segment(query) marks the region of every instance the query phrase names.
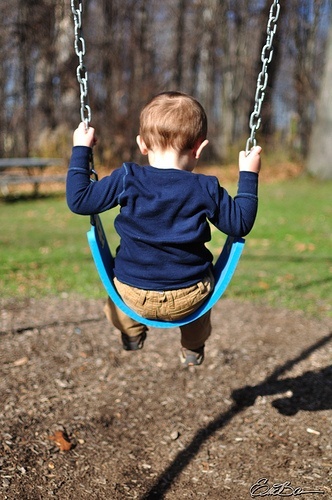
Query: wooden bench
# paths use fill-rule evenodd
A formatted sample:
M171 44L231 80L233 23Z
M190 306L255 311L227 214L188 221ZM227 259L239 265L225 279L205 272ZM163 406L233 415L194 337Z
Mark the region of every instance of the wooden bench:
M49 173L45 171L51 167L57 167L64 166L64 161L59 158L4 158L0 160L0 188L3 195L9 195L9 185L17 185L32 184L34 188L34 194L38 194L38 190L41 183L64 183L66 179L66 174Z

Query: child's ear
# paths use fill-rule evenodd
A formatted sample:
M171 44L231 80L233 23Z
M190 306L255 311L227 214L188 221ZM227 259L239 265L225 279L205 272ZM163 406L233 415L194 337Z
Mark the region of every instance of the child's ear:
M196 150L194 150L194 154L196 159L200 159L199 158L202 152L205 147L209 142L208 140L204 140L203 142L199 144Z
M142 155L147 155L148 153L148 149L144 141L140 135L139 134L136 138L136 142L137 142L139 148Z

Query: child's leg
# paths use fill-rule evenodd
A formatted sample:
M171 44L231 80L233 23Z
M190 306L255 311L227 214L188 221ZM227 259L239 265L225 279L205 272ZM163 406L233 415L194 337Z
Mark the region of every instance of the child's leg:
M184 367L199 365L204 361L204 350L205 342L210 335L211 331L211 320L210 322L211 311L208 311L207 313L193 322L181 327L181 342L182 346L181 355L181 362Z
M118 329L129 336L136 336L142 333L147 331L147 326L140 323L134 320L128 316L123 312L108 298L108 299L104 307L104 312L108 320Z
M209 311L193 322L180 327L181 333L181 344L183 348L188 349L193 351L203 347L206 341L211 333L211 311Z

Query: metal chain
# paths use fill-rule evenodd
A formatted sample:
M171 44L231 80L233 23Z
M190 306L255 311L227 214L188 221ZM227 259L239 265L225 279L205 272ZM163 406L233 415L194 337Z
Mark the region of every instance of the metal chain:
M79 0L80 1L71 0L71 8L74 20L74 24L75 42L74 40L75 52L79 61L76 71L77 80L80 86L80 99L81 107L80 109L81 121L85 123L87 129L91 120L91 109L88 103L88 73L83 61L86 52L85 49L85 41L83 36L82 27L83 1Z
M88 129L91 121L91 109L88 103L88 72L86 67L84 64L84 57L86 52L85 45L85 40L83 36L82 24L83 10L83 0L71 0L71 7L74 23L74 42L75 52L78 58L79 63L76 70L76 74L80 89L80 111L81 121L85 123L86 130ZM93 175L94 180L98 180L97 172L94 169L93 153L91 151L90 158L90 174Z
M272 59L273 55L273 39L276 32L278 19L280 10L280 5L278 0L274 0L269 13L269 17L267 25L267 36L266 43L263 47L261 54L262 67L257 79L257 85L256 89L254 109L250 116L249 125L251 132L250 136L247 140L246 147L246 154L248 155L252 147L256 146L256 140L255 135L261 124L261 109L265 96L265 92L268 81L268 66Z

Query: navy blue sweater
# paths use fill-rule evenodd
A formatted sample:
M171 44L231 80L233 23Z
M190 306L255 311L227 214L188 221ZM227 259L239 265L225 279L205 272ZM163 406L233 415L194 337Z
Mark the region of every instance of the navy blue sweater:
M251 172L240 172L237 195L233 198L220 185L216 177L174 169L160 169L150 166L140 166L134 163L126 163L109 175L96 182L91 182L89 175L89 147L77 146L73 148L67 179L67 202L70 209L75 213L83 215L98 214L119 205L121 210L115 221L115 228L120 237L120 245L116 252L114 274L122 282L138 288L154 290L168 290L186 287L197 282L205 275L212 262L212 255L204 244L212 238L208 221L229 236L245 236L253 227L257 210L257 195L258 175Z

